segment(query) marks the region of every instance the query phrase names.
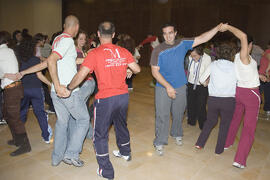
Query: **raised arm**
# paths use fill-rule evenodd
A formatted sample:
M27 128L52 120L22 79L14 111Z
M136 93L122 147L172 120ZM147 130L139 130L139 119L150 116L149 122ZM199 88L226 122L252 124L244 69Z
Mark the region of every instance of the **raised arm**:
M241 43L240 58L243 64L247 64L246 65L250 63L250 60L248 48L248 44L247 35L243 32L237 28L227 24L224 24L221 29L222 29L223 32L223 30L227 30L231 32L239 39Z
M221 23L212 29L196 37L195 36L194 42L192 46L193 47L195 47L210 40L217 32L219 32L222 25L222 23Z

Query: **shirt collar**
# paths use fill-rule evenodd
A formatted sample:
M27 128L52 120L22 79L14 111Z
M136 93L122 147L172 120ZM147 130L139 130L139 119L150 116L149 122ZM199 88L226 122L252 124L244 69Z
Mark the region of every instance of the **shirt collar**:
M0 48L7 48L8 47L7 44L2 44L1 46L0 44Z

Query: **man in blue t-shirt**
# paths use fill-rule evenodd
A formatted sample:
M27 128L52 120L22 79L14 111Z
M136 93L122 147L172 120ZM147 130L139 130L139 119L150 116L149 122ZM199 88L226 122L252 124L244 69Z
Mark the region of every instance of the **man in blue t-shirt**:
M184 70L184 59L187 51L194 47L206 42L209 40L219 31L222 24L220 24L209 31L202 34L194 38L182 39L175 39L177 32L174 25L169 23L162 26L162 31L165 42L162 43L153 50L150 63L153 77L157 80L157 84L155 90L156 123L155 124L155 135L154 146L156 150L159 155L163 155L163 146L168 144L168 137L170 114L172 114L172 123L171 128L170 135L175 138L177 145L182 145L182 138L183 134L182 127L182 121L184 113L186 106L186 85L187 81L186 76Z

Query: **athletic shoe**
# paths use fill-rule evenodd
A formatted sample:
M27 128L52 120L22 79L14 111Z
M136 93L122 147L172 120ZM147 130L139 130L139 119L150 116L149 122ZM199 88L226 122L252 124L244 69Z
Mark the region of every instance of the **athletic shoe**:
M48 110L44 110L49 114L55 114L55 111Z
M97 168L97 175L104 178L106 177L103 177L102 173L102 169ZM114 180L111 178L107 178L107 180Z
M177 145L181 146L183 144L182 141L182 137L175 137L176 143Z
M195 148L198 149L204 149L200 146L196 145Z
M51 138L52 140L53 132L51 127L48 123L48 129L49 135L48 140L43 139L46 144L50 144Z
M233 146L231 145L227 147L224 147L224 150L226 150L230 148L231 147Z
M245 167L245 166L240 164L236 162L235 161L232 165L237 168L244 169Z
M121 154L119 150L114 150L113 153L114 156L119 158L123 158L124 160L129 161L131 160L131 155L125 156Z
M64 157L63 162L69 165L72 165L76 167L81 167L85 164L84 163L82 160L78 159L69 158L65 158Z
M163 147L163 145L158 145L154 147L156 148L155 149L156 151L159 156L163 156L164 152Z
M3 119L1 120L0 121L0 125L6 125L8 123Z

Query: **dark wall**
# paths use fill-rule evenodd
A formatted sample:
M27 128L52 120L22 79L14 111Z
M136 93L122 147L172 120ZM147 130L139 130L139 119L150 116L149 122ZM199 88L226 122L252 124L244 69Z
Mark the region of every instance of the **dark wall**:
M105 20L109 20L115 23L117 33L129 33L136 41L138 43L145 38L147 34L152 33L160 36L160 26L164 23L170 21L175 22L178 27L178 33L187 37L198 35L208 30L216 25L220 22L227 22L252 35L257 43L263 47L265 47L270 38L270 25L269 21L270 17L270 0L78 0L74 1L68 0L63 0L63 18L71 13L79 17L81 28L88 32L96 32L98 24Z

